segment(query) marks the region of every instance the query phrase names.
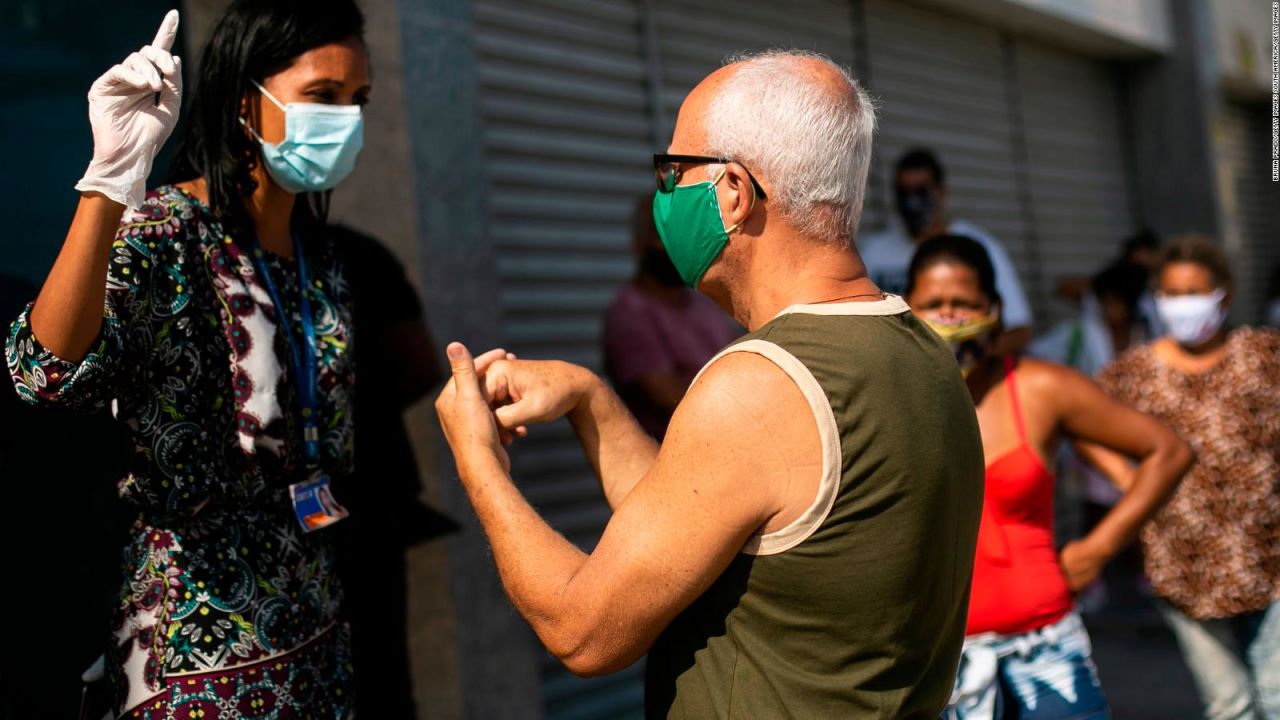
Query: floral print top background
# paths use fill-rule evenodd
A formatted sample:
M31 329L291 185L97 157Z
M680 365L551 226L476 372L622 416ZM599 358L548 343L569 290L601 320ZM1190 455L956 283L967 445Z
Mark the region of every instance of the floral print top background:
M1263 609L1280 598L1280 331L1239 327L1228 334L1226 357L1216 368L1201 374L1186 374L1158 360L1150 344L1128 351L1100 373L1099 382L1114 397L1164 421L1193 447L1197 460L1170 499L1142 530L1147 572L1155 593L1194 619L1227 617Z

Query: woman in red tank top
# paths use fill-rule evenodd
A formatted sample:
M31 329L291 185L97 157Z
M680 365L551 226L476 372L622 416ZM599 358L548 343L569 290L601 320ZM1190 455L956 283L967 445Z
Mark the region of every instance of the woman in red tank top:
M1172 492L1192 460L1188 446L1159 421L1112 400L1087 378L1064 366L999 354L993 341L999 331L999 301L991 262L982 246L970 238L943 235L919 246L908 273L907 299L915 313L952 345L975 404L987 460L984 508L976 552L965 645L955 692L943 717L960 719L1015 717L1024 720L1110 717L1090 655L1088 639L1073 604L1073 594L1096 578L1107 561L1134 538L1140 527ZM1053 530L1054 479L1045 462L1063 438L1090 442L1129 456L1139 463L1123 498L1090 534L1057 550Z

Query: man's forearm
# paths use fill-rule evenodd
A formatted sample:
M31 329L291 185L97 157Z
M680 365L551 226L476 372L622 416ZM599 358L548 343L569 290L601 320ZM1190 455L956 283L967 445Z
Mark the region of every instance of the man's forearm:
M610 507L616 509L639 481L651 468L657 456L658 447L627 410L616 394L601 381L597 379L584 393L581 401L570 413L568 417L602 485L603 490Z
M566 603L565 590L588 556L547 524L529 504L495 458L459 462L459 476L490 543L501 581L513 604L548 648L559 655L574 644L579 634L565 616Z

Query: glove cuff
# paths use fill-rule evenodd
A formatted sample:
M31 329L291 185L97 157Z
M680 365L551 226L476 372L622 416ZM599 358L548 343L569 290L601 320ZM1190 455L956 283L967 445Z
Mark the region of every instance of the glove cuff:
M75 189L82 192L94 191L99 192L130 210L140 208L145 197L146 189L146 182L150 169L150 161L145 158L137 158L130 164L101 163L96 160L89 165L84 176L75 184Z

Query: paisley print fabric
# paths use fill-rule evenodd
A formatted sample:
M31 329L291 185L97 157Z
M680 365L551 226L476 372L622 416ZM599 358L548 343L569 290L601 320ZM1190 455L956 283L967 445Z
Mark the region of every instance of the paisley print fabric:
M1149 345L1129 351L1100 373L1099 382L1114 397L1162 420L1184 438L1196 452L1196 461L1172 497L1145 528L1142 535L1147 571L1156 593L1186 614L1197 619L1221 618L1264 609L1280 598L1280 331L1239 327L1228 335L1226 357L1217 367L1203 374L1185 374L1159 361Z
M63 361L42 347L29 326L30 305L12 325L5 346L6 363L18 393L25 401L92 410L110 404L116 418L128 426L134 445L127 474L118 485L120 497L139 508L132 539L124 551L121 593L107 658L120 712L137 711L145 718L196 717L183 708L199 708L204 717L338 718L346 716L351 673L345 629L338 616L341 594L326 533L302 533L288 501L288 486L311 475L305 465L295 383L282 325L301 338L297 260L268 255L267 265L289 316L281 321L244 245L228 235L202 202L170 185L149 193L142 208L125 217L111 250L101 334L81 362ZM333 477L337 490L353 465L351 413L351 301L337 249L320 225L303 232L303 244L313 287L307 288L315 312L322 471Z
M140 703L122 717L131 720L166 720L170 718L183 718L253 720L306 720L333 717L333 708L347 707L346 688L320 673L322 668L349 666L345 655L346 639L329 637L341 631L336 628L298 649L289 659L274 659L226 670L189 675L171 674L166 678L162 692Z

